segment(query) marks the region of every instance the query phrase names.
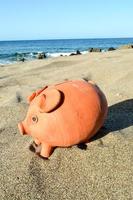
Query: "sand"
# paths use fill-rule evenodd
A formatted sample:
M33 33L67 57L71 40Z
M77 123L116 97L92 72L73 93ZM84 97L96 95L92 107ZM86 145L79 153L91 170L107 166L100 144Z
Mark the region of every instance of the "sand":
M39 200L47 199L70 200L129 200L133 199L133 108L133 49L127 50L118 50L110 52L94 53L70 57L62 57L50 59L38 60L0 67L0 112L1 113L0 128L0 200ZM28 148L32 141L32 138L25 136L21 136L17 128L17 123L24 118L28 107L26 97L33 91L46 85L61 81L67 79L79 79L86 77L95 81L105 93L108 101L109 107L108 117L103 128L99 132L87 145L87 150L82 150L75 146L71 148L57 148L52 155L49 160L43 160L32 153Z

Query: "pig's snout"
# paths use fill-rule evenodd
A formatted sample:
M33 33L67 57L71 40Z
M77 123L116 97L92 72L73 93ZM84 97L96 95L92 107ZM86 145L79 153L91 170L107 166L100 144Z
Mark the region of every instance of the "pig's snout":
M18 125L18 128L21 134L23 135L27 134L25 130L22 122L21 121Z

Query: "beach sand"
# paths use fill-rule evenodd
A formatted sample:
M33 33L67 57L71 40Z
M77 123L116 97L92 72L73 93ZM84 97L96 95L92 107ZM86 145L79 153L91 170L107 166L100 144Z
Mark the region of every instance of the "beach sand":
M133 199L133 112L133 49L127 50L118 50L110 52L94 53L69 57L61 57L41 60L37 60L0 67L0 112L1 116L0 125L0 200L41 200L45 199L60 200L111 200L129 200ZM43 160L27 149L33 140L28 136L21 136L17 128L17 123L24 118L27 111L28 105L25 98L33 91L46 85L58 82L67 79L79 79L87 78L96 82L104 92L107 98L109 106L109 110L108 117L103 128L99 132L87 145L87 150L82 150L75 146L68 148L57 148L51 156L49 160Z

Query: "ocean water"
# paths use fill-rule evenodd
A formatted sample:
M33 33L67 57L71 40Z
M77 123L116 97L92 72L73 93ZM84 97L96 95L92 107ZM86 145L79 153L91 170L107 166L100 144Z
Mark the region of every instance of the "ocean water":
M70 55L70 53L75 52L77 51L75 50L79 50L83 53L85 53L90 49L88 48L96 47L106 51L109 47L113 47L116 48L120 46L125 44L129 44L133 43L133 38L107 38L105 39L70 39L50 40L41 40L11 41L0 41L0 64L8 64L13 63L18 61L22 58L24 58L28 60L36 59L38 52L45 52L47 57L56 57L61 55Z

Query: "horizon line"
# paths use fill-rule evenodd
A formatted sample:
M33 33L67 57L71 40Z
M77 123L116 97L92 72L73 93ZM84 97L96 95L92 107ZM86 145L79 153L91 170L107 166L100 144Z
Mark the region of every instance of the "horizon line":
M7 40L0 40L0 42L8 42L23 41L39 41L54 40L79 40L83 39L81 40L86 39L130 39L128 38L132 39L133 37L133 36L131 37L95 37L97 38L92 37L86 38L88 37L82 38L75 38L77 37L73 38L55 38L51 39L53 38L43 39L16 39L16 40L14 39L12 40L13 39L9 40L11 39Z

